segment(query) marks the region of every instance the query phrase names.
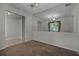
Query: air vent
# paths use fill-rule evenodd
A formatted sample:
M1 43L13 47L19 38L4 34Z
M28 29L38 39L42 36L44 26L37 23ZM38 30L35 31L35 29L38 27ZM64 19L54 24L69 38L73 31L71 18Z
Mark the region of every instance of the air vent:
M67 3L66 5L65 3L65 7L71 6L71 3Z

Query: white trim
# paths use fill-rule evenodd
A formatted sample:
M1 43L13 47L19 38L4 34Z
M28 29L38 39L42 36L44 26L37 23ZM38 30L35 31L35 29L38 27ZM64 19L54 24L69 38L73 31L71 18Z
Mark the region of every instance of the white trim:
M16 44L20 44L20 43L26 42L30 40L24 40L24 41L22 39L19 39L19 40L15 39L14 40L7 40L7 43L5 44L5 46L2 47L2 48L0 48L1 51L1 50L14 45L16 45ZM8 45L7 43L9 43ZM15 42L16 41L16 42ZM15 42L15 43L14 42Z

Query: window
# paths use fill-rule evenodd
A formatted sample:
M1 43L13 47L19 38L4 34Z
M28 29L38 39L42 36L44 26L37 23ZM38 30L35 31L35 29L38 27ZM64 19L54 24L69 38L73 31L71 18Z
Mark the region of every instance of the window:
M48 25L49 31L52 32L60 32L60 30L61 22L59 21L52 21L54 22L49 22Z

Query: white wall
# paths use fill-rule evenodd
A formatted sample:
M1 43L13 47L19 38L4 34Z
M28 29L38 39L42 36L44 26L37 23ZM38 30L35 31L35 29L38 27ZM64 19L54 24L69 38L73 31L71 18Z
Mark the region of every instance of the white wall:
M73 13L73 25L74 27L73 28L75 33L79 33L79 4L77 4L79 3L75 4L73 11L72 15Z
M78 50L79 44L78 46L79 39L78 34L71 33L61 32L44 32L40 31L42 32L34 32L34 36L33 39L39 41L53 45L57 46L68 49L79 52L79 48Z
M0 4L0 49L2 49L5 44L5 18L3 10L4 12L3 7L3 6L4 5Z
M28 20L25 20L25 31L26 39L32 40L33 38L33 32L36 31L37 31L37 21L40 20L40 19L33 16L30 17L29 15L26 19ZM29 21L29 19L30 19L30 20Z
M73 26L74 32L75 34L76 32L79 36L79 3L75 4L73 11L72 15L73 13L73 24L74 28ZM79 38L78 40L78 45L79 45ZM78 46L78 50L79 50L79 46Z
M73 32L76 33L77 33L77 4L74 4L73 13L72 11L73 19Z
M73 22L72 15L68 16L67 16L57 19L61 21L61 27L60 32L73 32Z
M21 36L22 38L21 34L22 36L22 30L21 32L22 26L22 20L21 22L22 18L20 17L23 17L16 14L10 12L11 14L12 15L7 15L6 13L5 18L6 16L5 20L5 24L6 36L6 40L17 39L22 39ZM9 12L7 11L6 11L7 13Z
M72 24L73 20L71 14L70 16L66 16L61 18L56 19L56 21L61 21L61 28L60 32L73 32L73 22ZM39 31L48 31L48 22L50 21L47 20L41 21L42 23L41 24L41 28L37 27L41 30Z

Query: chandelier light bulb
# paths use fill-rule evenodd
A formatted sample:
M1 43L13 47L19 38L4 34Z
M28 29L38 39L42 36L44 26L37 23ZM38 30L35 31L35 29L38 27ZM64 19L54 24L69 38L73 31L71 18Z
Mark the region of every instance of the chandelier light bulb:
M38 5L36 2L35 6L37 7Z
M34 7L38 7L38 4L36 3L27 3L27 6Z

